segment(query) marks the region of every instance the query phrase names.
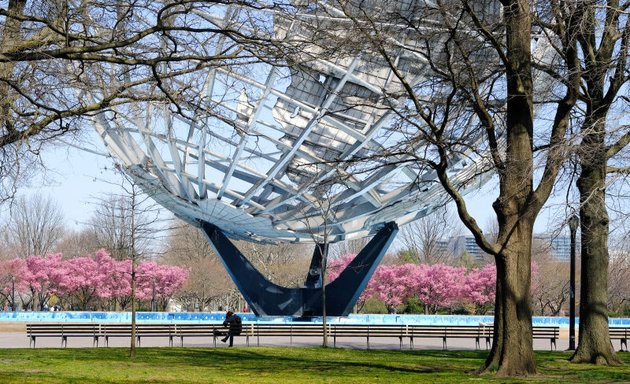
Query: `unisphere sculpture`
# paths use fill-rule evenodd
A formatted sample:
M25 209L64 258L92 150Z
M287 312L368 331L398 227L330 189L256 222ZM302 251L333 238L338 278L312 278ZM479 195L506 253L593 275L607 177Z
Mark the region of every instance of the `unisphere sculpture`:
M199 95L197 103L179 103L186 110L174 113L162 103L141 102L98 117L94 124L110 151L134 179L158 202L181 218L203 229L209 236L231 275L256 313L271 315L288 314L293 315L320 314L322 306L318 288L322 281L316 269L324 251L317 245L311 270L315 271L301 290L291 290L273 285L256 271L227 238L264 242L311 242L319 245L376 234L374 241L356 258L365 265L357 275L336 280L338 293L330 296L348 296L327 304L328 314L339 315L348 313L395 235L398 226L426 215L445 203L447 196L437 182L435 173L412 162L389 164L379 156L387 141L392 139L392 105L400 102L389 95L400 93L401 85L385 62L363 55L320 58L314 48L304 54L309 57L296 65L276 66L265 63L242 64L231 66L209 66L203 73L203 81L180 85ZM453 159L452 180L466 182L469 189L479 187L472 175L478 173L476 162ZM274 32L277 36L306 35L311 21L306 19L292 22L273 16ZM408 68L408 75L421 78L422 66L416 57L409 57L401 50L399 66ZM224 26L237 12L222 11L204 20ZM219 52L225 49L225 37L217 36L214 49ZM358 157L368 159L360 164L348 161Z

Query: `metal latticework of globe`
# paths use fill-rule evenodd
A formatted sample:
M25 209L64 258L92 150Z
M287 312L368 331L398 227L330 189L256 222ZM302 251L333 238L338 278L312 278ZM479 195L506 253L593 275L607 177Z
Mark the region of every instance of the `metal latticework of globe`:
M215 225L231 238L257 241L310 242L326 240L332 242L370 235L390 221L403 224L428 214L448 200L433 171L422 169L413 162L386 163L381 156L393 136L391 103L401 102L385 96L401 91L401 85L385 63L360 54L329 59L317 58L317 52L308 52L313 59L292 67L258 63L211 67L194 75L204 77L193 84L185 84L189 93L196 93L202 101L196 105L181 103L185 113L175 113L163 103L145 102L123 108L113 107L95 120L96 128L110 151L134 179L158 202L188 222L205 221ZM468 180L477 172L474 162L454 159L451 174L453 182ZM300 23L288 23L277 18L275 33L300 35ZM421 76L422 68L416 57L398 57L400 68L407 59L410 76ZM235 12L223 12L206 19L221 25ZM224 48L222 38L218 36L214 48L218 53ZM357 157L371 160L357 163L348 161Z

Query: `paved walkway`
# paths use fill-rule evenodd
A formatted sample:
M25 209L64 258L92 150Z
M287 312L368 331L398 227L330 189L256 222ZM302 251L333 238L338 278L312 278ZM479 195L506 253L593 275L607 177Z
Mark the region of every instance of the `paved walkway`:
M0 323L0 348L29 348L29 343L23 323ZM319 346L323 341L318 337L291 337L265 337L260 339L260 346ZM400 349L400 344L398 338L370 338L370 349ZM363 349L367 348L366 338L337 338L337 347ZM470 350L475 349L475 341L471 339L448 339L448 346L449 350ZM184 347L213 347L213 337L189 337L184 339ZM442 341L438 339L415 339L414 344L414 349L442 349ZM168 337L150 337L141 339L141 347L168 347ZM61 346L61 338L37 338L37 348L57 348ZM92 338L68 338L68 348L79 348L92 347ZM130 342L129 338L115 338L110 340L109 347L128 347ZM560 338L557 342L558 351L568 349L568 339L566 333L561 331ZM534 350L550 350L549 340L534 340ZM246 337L235 337L234 346L239 347L246 347ZM410 349L409 340L405 338L402 349ZM250 338L250 346L257 346L257 338ZM228 347L217 340L217 348ZM175 345L180 347L179 340L175 339ZM328 345L332 346L333 342L331 338ZM100 346L104 346L102 339ZM485 348L482 342L481 348Z

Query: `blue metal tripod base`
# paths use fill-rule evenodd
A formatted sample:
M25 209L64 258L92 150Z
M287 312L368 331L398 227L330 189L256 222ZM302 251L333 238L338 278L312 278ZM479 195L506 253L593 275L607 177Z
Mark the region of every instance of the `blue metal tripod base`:
M322 316L322 288L317 283L320 278L310 273L303 288L288 288L277 285L267 280L217 227L207 222L201 221L200 226L207 236L232 279L255 314L261 316ZM326 316L345 316L349 314L398 231L397 225L393 222L385 225L360 252L355 258L334 281L326 285ZM316 245L312 266L316 263L316 258L321 259L326 252L321 245Z

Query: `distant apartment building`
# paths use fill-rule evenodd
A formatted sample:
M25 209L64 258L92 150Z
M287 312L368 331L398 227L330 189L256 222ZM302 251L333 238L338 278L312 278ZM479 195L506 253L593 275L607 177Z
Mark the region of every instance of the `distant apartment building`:
M448 248L452 255L458 258L462 257L464 254L468 254L474 261L479 262L484 262L488 254L483 251L476 243L474 237L470 236L457 236L455 237L451 237L448 242Z
M470 256L475 262L484 262L489 255L482 250L476 243L474 237L470 236L455 236L445 241L441 242L444 246L454 257L459 258L466 254ZM554 236L543 234L534 236L534 240L539 250L548 251L556 261L570 261L570 236ZM579 241L576 247L579 253Z
M544 250L548 251L555 260L560 261L570 261L570 250L571 252L570 236L552 236L550 235L543 234L539 235L534 235L534 242ZM576 253L579 253L579 248L580 246L579 239L576 239Z

